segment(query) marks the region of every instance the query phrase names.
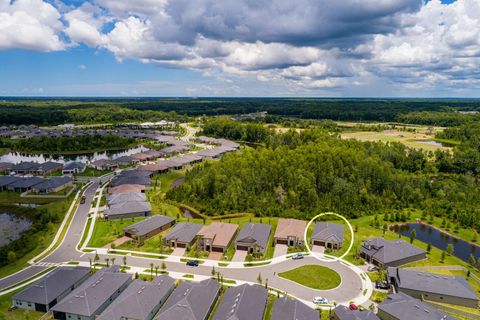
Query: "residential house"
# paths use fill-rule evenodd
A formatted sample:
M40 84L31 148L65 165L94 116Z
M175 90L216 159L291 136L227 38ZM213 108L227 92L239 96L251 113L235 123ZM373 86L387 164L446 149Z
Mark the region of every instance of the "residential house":
M7 190L9 185L22 179L21 177L13 176L0 176L0 191L4 191Z
M5 174L10 172L13 165L13 163L4 162L0 162L0 173Z
M312 241L313 245L323 246L323 247L337 250L341 248L343 244L344 236L344 225L340 224L325 222L316 222L312 236Z
M70 162L64 166L62 170L62 174L76 174L84 172L86 168L86 166L84 163L78 162Z
M146 194L141 192L126 192L124 193L118 193L110 195L107 196L106 199L108 206L112 206L116 204L121 203L135 201L146 201Z
M151 217L139 222L124 228L125 236L132 238L139 241L143 241L156 235L169 228L175 224L176 219L174 218L161 215L155 215Z
M151 156L145 153L135 153L137 154L132 154L131 157L139 162L144 162L151 159Z
M119 168L119 167L118 163L112 160L105 159L101 159L95 161L90 164L94 169L101 170L101 171L110 170L110 171Z
M70 293L51 309L55 319L67 320L71 319L94 320L96 316L100 315L128 286L132 280L132 275L120 272L118 266L113 266L99 270L88 279Z
M271 320L318 320L320 316L319 312L296 299L291 298L287 296L284 296L276 299L272 311Z
M276 244L284 244L289 246L302 245L304 244L304 234L306 227L306 222L302 220L292 219L279 219L277 224L277 228L274 237Z
M263 320L267 301L268 291L264 286L244 284L243 285L232 287L226 290L219 305L213 317L213 320Z
M107 219L115 219L136 217L145 216L149 216L151 213L151 204L146 201L131 201L127 202L123 202L108 207L104 212L104 217Z
M242 250L247 251L250 253L264 254L269 244L269 240L271 232L271 225L267 224L255 223L246 223L238 234L235 242L236 250Z
M337 320L380 320L374 312L370 310L352 310L348 307L341 305L339 305L333 309L333 317L330 319Z
M238 228L237 224L226 223L220 222L214 222L210 224L203 227L198 233L198 243L201 248L206 251L222 252L226 252L230 244L233 239Z
M112 187L108 188L108 194L111 195L120 193L133 192L139 193L140 192L145 192L145 187L144 185L134 184L124 184L114 187Z
M32 187L32 191L41 194L47 194L51 193L58 192L65 189L65 188L73 186L73 182L72 178L67 176L62 176L64 177L56 177L48 179L41 183L37 184Z
M44 182L46 180L45 179L38 177L29 177L25 178L22 178L14 182L10 183L7 187L8 190L16 192L25 192L30 190L36 185Z
M388 280L395 288L395 292L402 292L410 296L418 299L457 305L473 308L478 308L479 299L476 293L470 286L464 277L460 276L451 276L435 274L406 269L402 269L393 267L388 267Z
M386 268L390 266L399 266L424 259L426 259L426 251L423 250L400 239L396 240L386 240L383 238L375 238L364 241L360 249L361 251L361 256L369 263Z
M115 162L117 162L119 166L127 166L135 164L138 164L140 161L137 159L131 156L123 156L118 158L117 159L116 157Z
M378 310L377 315L381 320L404 320L408 319L423 320L454 320L455 318L438 310L434 307L418 300L406 294L400 292L396 294L390 294L387 299L382 302L377 306Z
M220 283L213 279L207 279L197 283L185 281L179 284L170 297L161 309L156 318L158 320L178 320L182 319L195 320L207 320L215 304L219 294L221 286Z
M33 311L46 312L55 305L70 292L76 288L89 277L89 273L90 269L87 267L58 267L20 292L16 294L12 297L13 306L19 308Z
M161 164L161 162L157 163L151 164L148 164L138 167L139 170L146 171L151 173L151 176L155 174L163 173L168 171L169 169L169 167Z
M175 287L175 280L167 275L162 275L154 278L152 281L144 281L140 279L135 280L115 299L111 305L96 318L96 320L125 320L129 319L136 320L151 320L159 310L173 291Z
M180 222L173 227L165 236L165 240L166 244L175 248L177 247L184 248L190 247L195 241L198 233L202 228L203 226L198 224L187 222Z
M63 167L63 164L49 161L49 162L42 163L35 169L30 172L30 173L38 175L44 175L52 173L56 171L61 171Z
M36 171L36 170L40 165L40 164L33 162L21 162L17 164L15 164L11 167L10 171L15 173L18 174L28 174Z

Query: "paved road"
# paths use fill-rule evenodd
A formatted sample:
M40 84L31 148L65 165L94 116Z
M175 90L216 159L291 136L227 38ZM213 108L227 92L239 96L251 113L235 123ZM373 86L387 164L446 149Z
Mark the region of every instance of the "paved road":
M4 289L17 284L23 281L32 277L37 274L42 272L46 270L48 267L38 266L30 266L16 273L4 278L0 279L0 291Z

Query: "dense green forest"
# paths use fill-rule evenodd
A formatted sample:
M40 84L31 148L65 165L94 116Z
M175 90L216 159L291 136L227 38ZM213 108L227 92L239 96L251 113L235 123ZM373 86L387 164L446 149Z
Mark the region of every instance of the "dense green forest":
M187 174L185 183L167 193L168 198L194 206L210 214L221 214L225 212L253 212L261 216L281 216L309 218L320 212L332 210L350 217L380 213L412 208L423 210L426 214L445 215L463 225L480 227L480 201L479 186L476 176L451 173L454 169L441 167L440 162L430 161L427 155L418 150L407 150L404 145L397 143L390 144L342 140L331 134L315 130L307 130L301 133L290 132L271 136L266 148L250 149L227 155L217 162L209 162L194 168Z
M234 121L224 118L215 118L204 121L201 134L209 136L223 138L240 141L256 142L254 143L264 142L272 135L273 131L260 123L255 123Z

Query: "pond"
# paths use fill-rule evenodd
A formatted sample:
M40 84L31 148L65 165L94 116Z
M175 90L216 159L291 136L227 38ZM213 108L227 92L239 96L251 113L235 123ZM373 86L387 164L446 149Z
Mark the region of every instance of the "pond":
M7 162L16 164L22 162L26 162L28 161L41 163L49 161L64 163L74 161L85 163L102 159L109 159L114 160L122 156L126 156L150 150L142 145L137 147L123 150L107 151L82 154L71 154L65 155L57 154L53 155L47 154L33 154L14 152L10 152L0 157L0 162Z
M411 223L413 224L397 225L393 226L395 231L409 238L411 230L416 229L416 239L426 243L429 243L433 246L442 250L445 250L448 244L454 244L454 255L467 263L472 253L477 260L480 256L480 247L455 237L449 235L431 226L419 223Z
M0 247L2 247L19 238L20 238L21 234L26 231L30 228L32 223L26 218L20 218L8 213L0 213Z

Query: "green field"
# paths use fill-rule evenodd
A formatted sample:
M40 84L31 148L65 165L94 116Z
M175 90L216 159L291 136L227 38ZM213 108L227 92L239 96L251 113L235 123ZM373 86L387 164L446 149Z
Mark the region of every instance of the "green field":
M339 274L335 271L326 267L321 266L317 265L306 265L284 272L277 274L281 277L298 283L302 285L313 289L322 290L328 290L333 289L339 286L341 282L341 278Z

